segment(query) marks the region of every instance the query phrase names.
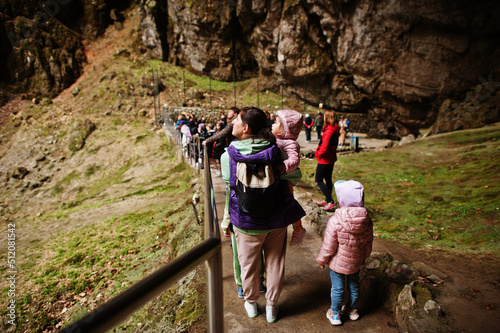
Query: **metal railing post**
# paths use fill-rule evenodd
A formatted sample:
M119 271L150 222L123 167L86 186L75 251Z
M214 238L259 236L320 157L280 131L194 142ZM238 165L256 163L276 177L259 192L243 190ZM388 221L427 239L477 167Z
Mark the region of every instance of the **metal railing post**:
M260 73L258 73L257 80L257 108L260 108L260 95L259 97L260 92L259 85L259 81Z
M306 113L306 102L307 86L307 77L305 77L304 80L304 113Z
M217 252L207 261L207 316L209 332L215 333L218 332L223 332L223 307L222 266L222 253L220 247ZM204 146L204 163L205 167L204 171L205 181L205 200L207 200L205 206L205 221L211 221L214 223L205 223L205 237L214 237L220 240L220 234L218 226L218 222L216 216L216 211L213 211L207 207L216 207L212 204L206 204L214 199L214 195L211 185L211 178L210 167L208 163L208 152L206 146Z
M283 80L280 81L281 99L281 109L283 109L283 89L284 91L283 84Z
M236 79L235 74L235 70L233 70L233 85L234 101L234 106L236 107L237 104L236 99L236 92L235 81Z

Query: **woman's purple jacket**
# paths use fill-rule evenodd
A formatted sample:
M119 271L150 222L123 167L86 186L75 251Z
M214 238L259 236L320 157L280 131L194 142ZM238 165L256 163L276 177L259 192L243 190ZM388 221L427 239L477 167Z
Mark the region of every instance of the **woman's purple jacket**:
M276 145L272 145L271 147L250 155L243 155L233 146L228 146L227 151L229 156L230 174L230 201L229 206L230 220L233 225L241 229L254 230L268 230L282 228L287 226L301 219L306 214L299 203L295 200L288 187L287 181L281 181L279 172L277 166L281 161L281 151ZM238 205L238 201L235 193L236 181L236 170L237 162L271 163L273 167L275 181L274 186L276 186L276 200L274 212L264 217L252 217L240 211Z

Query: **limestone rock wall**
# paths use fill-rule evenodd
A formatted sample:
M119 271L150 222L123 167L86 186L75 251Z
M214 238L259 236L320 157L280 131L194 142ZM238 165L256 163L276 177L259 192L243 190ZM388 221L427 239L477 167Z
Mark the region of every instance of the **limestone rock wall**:
M114 19L118 11L135 5L140 12L139 49L147 58L159 59L183 66L196 73L222 80L242 79L260 75L260 88L279 92L282 83L285 95L303 100L312 105L327 104L342 112L362 114L360 128L367 128L372 137L399 138L434 124L433 133L462 128L475 127L500 120L498 93L500 86L500 26L495 20L500 14L500 2L484 0L474 1L416 0L412 1L378 0L137 0L44 0L37 2L20 0L0 2L0 87L13 86L15 91L51 97L74 82L81 72L85 62L82 40L99 36Z
M500 13L500 3L493 1L465 1L425 0L407 1L385 0L209 0L201 1L165 0L168 8L168 56L168 60L187 67L195 72L223 80L231 80L233 72L238 80L249 73L255 75L260 72L263 89L278 90L282 81L286 95L304 99L311 104L322 103L333 106L343 112L353 112L366 114L364 127L370 128L370 134L375 137L401 137L433 124L444 100L452 98L458 102L466 98L466 91L481 83L480 77L492 77L500 83L500 26L494 22ZM491 118L499 120L498 112Z
M54 97L61 91L69 86L81 75L86 59L82 42L83 40L96 38L103 33L108 25L113 21L111 11L116 8L120 9L129 6L130 1L107 0L48 0L34 1L19 0L0 2L0 40L2 52L0 52L0 91L9 89L16 93L26 93L27 97L41 96Z

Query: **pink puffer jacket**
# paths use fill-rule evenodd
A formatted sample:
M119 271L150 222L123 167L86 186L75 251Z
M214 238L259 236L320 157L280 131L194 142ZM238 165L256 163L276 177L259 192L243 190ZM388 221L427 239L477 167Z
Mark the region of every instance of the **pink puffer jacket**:
M288 157L284 162L286 168L285 173L288 173L296 170L300 163L300 144L296 141L302 129L303 123L303 115L297 111L293 110L278 110L276 116L280 118L284 130L284 134L277 137L277 144L279 148L285 152Z
M369 256L372 250L373 234L373 225L366 208L362 207L343 207L336 210L334 215L329 220L325 231L324 240L316 259L320 265L327 265L334 271L341 274L352 274L358 271Z

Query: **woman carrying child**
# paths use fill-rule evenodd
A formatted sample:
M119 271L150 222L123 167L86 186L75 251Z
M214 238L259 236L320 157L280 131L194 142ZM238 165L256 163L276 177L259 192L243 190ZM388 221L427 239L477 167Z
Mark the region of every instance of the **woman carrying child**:
M335 183L335 191L340 207L329 220L324 235L324 240L316 259L322 270L327 264L330 269L331 286L331 307L327 310L326 316L332 325L342 325L341 313L349 316L350 320L356 320L360 317L357 311L360 287L359 276L360 268L372 252L373 232L373 225L368 212L364 205L364 188L359 182L352 180L346 181L340 180ZM347 306L342 307L342 297L345 287L346 278L348 283L349 295Z
M284 270L286 247L287 226L301 219L306 214L300 205L293 197L286 181L280 181L280 173L277 167L281 162L281 151L276 145L274 137L268 128L266 115L262 110L252 107L246 107L241 110L233 124L232 134L240 140L233 141L221 158L223 179L230 182L230 200L229 204L230 222L232 223L237 241L238 256L241 267L241 275L245 298L244 308L251 319L258 316L257 301L259 297L260 278L259 273L260 256L263 249L265 263L267 291L266 319L270 323L277 321L278 309L277 303L284 284ZM267 211L260 210L246 211L239 199L241 195L237 187L236 178L237 167L242 163L248 165L264 164L272 166L272 173L274 180L272 185L275 194L273 208ZM259 202L257 206L267 207L268 202Z

